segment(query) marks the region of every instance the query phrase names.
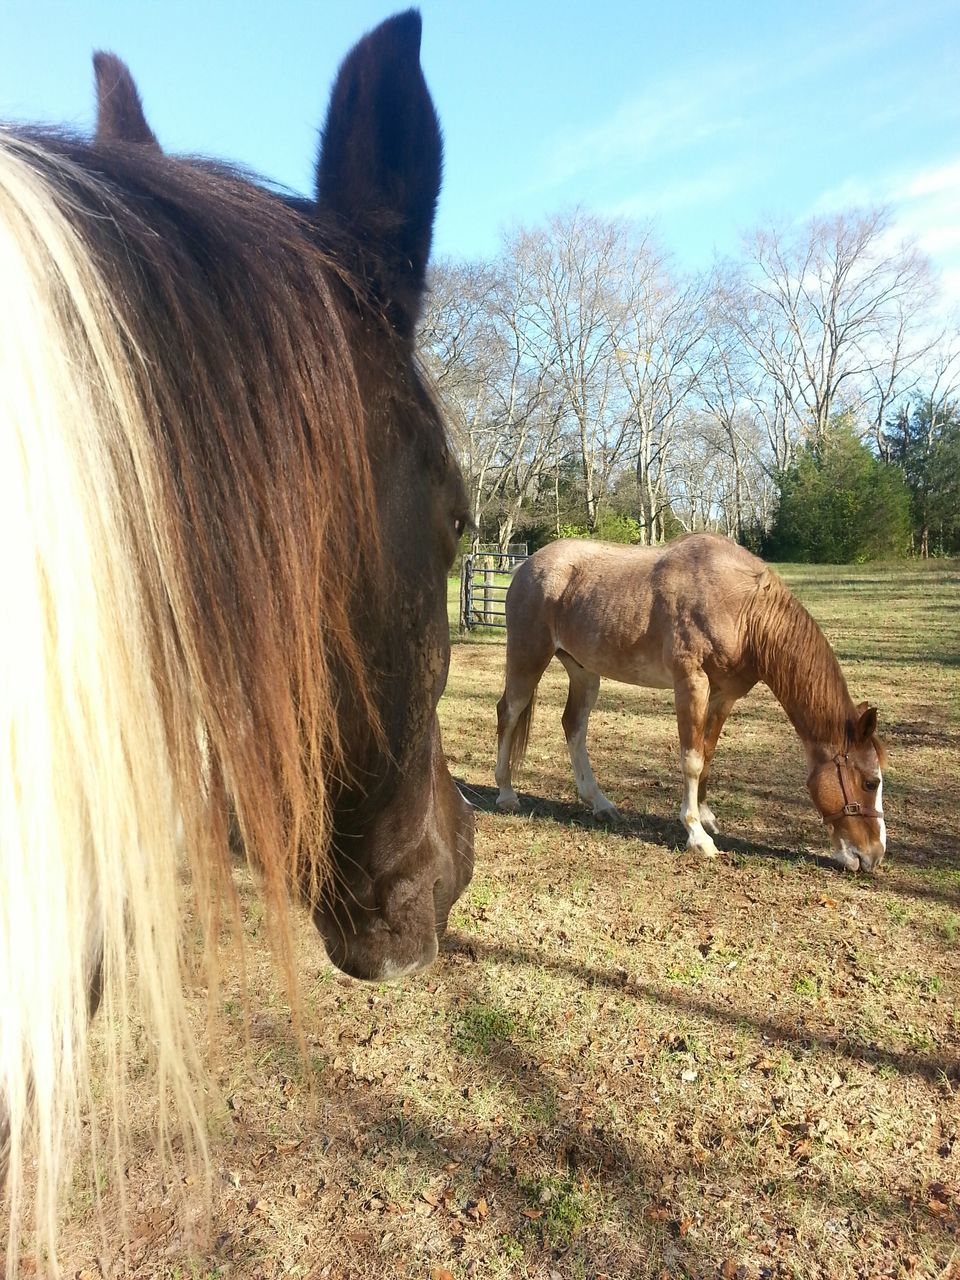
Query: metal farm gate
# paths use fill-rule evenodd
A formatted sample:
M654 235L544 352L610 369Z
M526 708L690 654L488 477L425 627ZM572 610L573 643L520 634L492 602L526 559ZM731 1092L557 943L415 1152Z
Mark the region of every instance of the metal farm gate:
M464 556L461 571L460 608L460 629L467 630L478 627L505 629L505 597L513 571L527 556L527 544L510 544L506 553L496 549L486 550L481 547L477 553Z

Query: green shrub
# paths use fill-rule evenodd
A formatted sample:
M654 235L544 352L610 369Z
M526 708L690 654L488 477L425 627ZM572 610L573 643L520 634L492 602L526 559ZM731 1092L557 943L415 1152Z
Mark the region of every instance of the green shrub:
M909 548L911 528L911 497L898 468L882 462L859 440L848 424L836 423L824 441L804 447L794 465L781 476L777 516L763 549L767 558L814 563L848 563L903 556Z

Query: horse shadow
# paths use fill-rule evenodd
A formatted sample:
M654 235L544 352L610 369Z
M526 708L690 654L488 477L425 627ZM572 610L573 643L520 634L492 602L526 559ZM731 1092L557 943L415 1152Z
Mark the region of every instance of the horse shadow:
M678 819L621 808L617 820L596 816L580 802L544 799L520 792L521 808L519 815L508 815L533 822L605 832L613 839L635 840L662 845L668 849L686 853L686 833ZM750 840L722 832L717 841L721 860L758 858L790 863L809 862L821 868L839 872L837 865L829 856L811 850ZM498 790L495 786L467 783L457 777L456 782L461 792L479 813L507 817L496 805Z

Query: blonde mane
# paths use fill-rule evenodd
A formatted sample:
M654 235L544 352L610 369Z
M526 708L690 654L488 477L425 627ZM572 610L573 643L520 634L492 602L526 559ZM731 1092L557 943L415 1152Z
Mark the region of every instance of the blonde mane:
M101 995L111 1111L121 1117L132 1001L153 1047L160 1093L180 1119L188 1163L203 1165L205 1146L198 1094L200 1064L182 986L192 949L176 897L184 862L209 948L229 880L228 826L231 807L248 850L254 850L287 973L285 907L298 886L315 902L325 887L330 829L329 783L344 768L334 696L337 672L348 680L361 713L374 715L349 604L368 568L360 532L376 528L362 413L336 275L299 233L296 216L273 197L227 175L197 170L174 177L162 157L138 159L137 188L147 198L161 183L170 236L141 222L135 205L83 167L70 140L37 142L0 134L0 525L7 620L0 632L0 1142L7 1154L8 1271L15 1271L29 1155L36 1161L34 1236L55 1270L56 1208L89 1107L88 1028L91 1000Z

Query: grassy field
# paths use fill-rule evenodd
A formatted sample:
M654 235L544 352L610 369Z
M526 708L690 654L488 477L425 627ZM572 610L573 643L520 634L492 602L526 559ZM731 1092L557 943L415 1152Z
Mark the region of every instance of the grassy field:
M887 861L875 878L840 873L824 861L825 836L805 793L802 750L775 701L759 688L734 713L719 746L713 791L723 856L710 864L684 852L671 695L606 684L590 728L595 772L626 821L607 830L576 803L559 722L565 679L556 663L544 680L516 817L495 812L492 766L503 640L457 641L441 715L450 766L478 808L477 869L434 969L397 987L362 987L334 973L306 925L299 942L311 1061L302 1063L269 961L256 895L245 881L246 979L226 977L211 1084L213 1215L209 1243L186 1264L178 1189L159 1183L151 1157L132 1161L125 1174L129 1247L111 1225L101 1240L91 1210L95 1188L78 1181L66 1241L71 1276L418 1278L815 1280L957 1277L960 1218L960 623L957 565L783 570L835 645L854 697L874 700L891 753L884 791L890 839ZM108 1215L121 1191L102 1175ZM197 994L198 1034L204 1034L204 1000Z

